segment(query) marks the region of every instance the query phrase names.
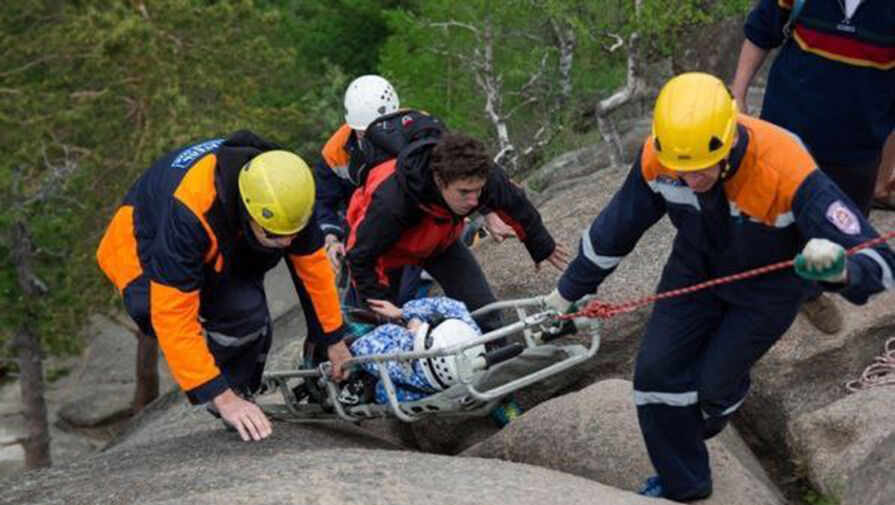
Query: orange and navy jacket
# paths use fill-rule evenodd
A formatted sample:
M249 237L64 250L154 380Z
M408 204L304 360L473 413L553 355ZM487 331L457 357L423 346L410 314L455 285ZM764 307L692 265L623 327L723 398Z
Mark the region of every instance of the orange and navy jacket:
M891 0L863 0L849 19L843 11L841 0L807 0L792 27L791 38L784 37L783 28L789 19L793 0L760 0L747 19L744 30L747 38L758 47L768 50L782 45L769 73L761 117L799 135L820 165L859 164L869 161L878 155L887 137L895 126L895 3Z
M247 315L245 319L255 321L256 328L212 328L215 313L238 311L239 307L217 307L235 301L216 298L213 286L228 282L249 282L261 289L264 273L285 257L304 306L310 339L320 343L336 342L342 337L342 321L334 277L324 250L322 234L313 217L286 251L249 246L247 218L238 193L238 171L255 155L278 147L244 130L224 139L205 141L171 152L159 160L135 182L112 221L96 253L100 267L121 292L132 282L144 275L148 278L151 325L175 379L194 404L209 401L228 387L206 343L204 331L226 331L229 336L257 330L257 319Z
M347 124L343 124L329 139L324 146L320 158L315 164L316 197L315 208L319 224L325 234L333 234L344 241L345 229L344 214L356 186L350 179L348 175L348 170L353 157L358 158L359 143L355 133Z
M464 217L453 214L440 195L429 167L429 154L437 140L418 141L417 148L403 151L397 158L378 165L370 171L364 185L356 191L350 202L347 216L350 232L347 244L347 260L352 278L361 300L374 299L389 299L388 272L406 265L421 265L444 250L460 237L464 224ZM555 243L543 224L539 214L526 197L522 189L513 184L502 170L495 167L486 183L479 201L479 206L498 213L514 230L535 262L543 261L554 251Z
M634 247L644 232L666 214L677 230L672 251L662 281L680 287L778 262L792 259L810 238L825 238L848 248L877 237L877 233L839 188L821 171L796 136L768 122L740 115L737 144L732 151L722 179L707 192L696 193L674 172L663 167L655 154L652 137L648 138L623 185L582 237L577 255L559 281L558 290L566 300L577 300L595 290ZM883 244L848 257L848 281L845 287L823 284L824 289L835 290L854 303L864 303L870 295L893 286L895 256L887 245ZM805 286L792 268L731 284L731 289L739 290L738 299L761 305L762 297L783 296L801 300Z

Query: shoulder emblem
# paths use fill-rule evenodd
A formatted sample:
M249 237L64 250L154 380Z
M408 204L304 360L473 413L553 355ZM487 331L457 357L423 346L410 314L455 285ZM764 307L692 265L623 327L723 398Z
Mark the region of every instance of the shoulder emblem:
M848 235L857 235L861 232L860 222L857 216L840 200L835 200L827 209L825 215L828 221L834 225L840 231Z

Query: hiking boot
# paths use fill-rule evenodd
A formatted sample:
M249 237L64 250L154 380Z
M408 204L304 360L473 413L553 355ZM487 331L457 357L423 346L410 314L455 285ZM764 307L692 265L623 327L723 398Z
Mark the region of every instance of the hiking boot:
M657 475L653 475L645 480L638 491L639 495L648 497L661 498L665 496L661 478Z
M839 309L833 301L831 297L823 294L815 299L805 301L801 308L801 311L814 327L823 332L829 334L833 334L842 330L843 326L843 318Z
M639 489L638 494L642 496L657 498L667 498L662 480L658 475L653 475L645 480ZM694 493L691 493L683 497L674 498L674 501L687 502L706 499L712 495L712 487L710 483L706 488Z

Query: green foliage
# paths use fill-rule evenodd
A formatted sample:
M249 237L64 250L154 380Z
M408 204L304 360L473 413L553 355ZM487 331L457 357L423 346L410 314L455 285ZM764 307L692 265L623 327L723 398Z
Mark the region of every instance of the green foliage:
M753 4L753 0L724 0L709 2L702 0L645 0L643 4L643 10L640 17L631 23L631 28L639 31L648 42L648 48L651 53L663 56L668 56L679 50L681 43L686 43L682 39L682 33L685 28L707 24L731 15L747 12Z
M58 367L48 367L45 373L47 382L52 383L67 376L71 373L71 368L64 366L60 366Z
M804 494L803 499L806 504L811 505L838 505L842 502L839 497L835 495L829 495L821 494L813 490L809 490Z
M241 128L249 128L313 159L330 129L339 123L339 96L348 78L338 68L326 66L325 72L313 72L300 65L303 59L288 37L289 24L279 9L260 9L251 0L210 2L183 0L161 0L147 4L146 16L132 4L113 1L67 2L24 0L0 5L0 41L4 50L0 70L0 160L0 198L6 203L31 199L51 175L51 168L71 164L76 167L45 201L28 204L20 211L30 227L38 254L36 271L50 289L33 310L40 315L37 329L52 352L71 352L79 348L76 332L85 313L117 298L94 264L93 255L106 223L130 184L161 152L197 139L223 135ZM12 264L9 241L0 242L0 344L8 340L24 309ZM5 206L0 215L0 229L7 237L13 206ZM14 170L21 171L21 187L13 187Z
M633 30L637 30L651 57L671 54L684 28L713 21L734 12L744 12L750 0L644 0L640 17L634 16L634 0L590 2L555 0L540 2L513 0L498 2L487 0L431 0L421 4L417 11L395 10L387 15L392 33L380 54L380 71L395 82L404 103L442 116L451 127L496 143L496 130L486 115L484 94L477 80L476 56L483 50L482 35L489 22L493 29L493 67L503 89L501 109L507 115L511 140L527 139L546 120L562 132L544 152L548 154L577 144L580 139L566 127L576 116L622 84L626 77L626 51L607 51L617 40L626 40ZM552 23L573 27L577 40L572 77L573 94L561 110L551 106L559 90L558 49ZM531 104L518 92L527 83L545 56L548 76L535 92L539 99Z
M334 0L323 2L300 0L270 0L269 5L280 7L287 14L286 35L302 56L304 68L317 72L324 72L329 64L345 69L350 69L353 76L375 72L380 48L390 32L386 19L386 10L400 8L411 8L412 2L405 0Z

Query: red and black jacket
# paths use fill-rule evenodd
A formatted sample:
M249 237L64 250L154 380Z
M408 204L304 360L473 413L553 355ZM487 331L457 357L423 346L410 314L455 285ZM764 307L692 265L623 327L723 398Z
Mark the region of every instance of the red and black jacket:
M364 185L355 192L349 206L347 218L350 230L347 259L353 281L361 299L389 299L388 272L409 265L423 265L428 259L436 256L459 238L464 226L464 216L453 214L442 198L435 184L429 164L431 150L437 140L421 140L414 148L405 150L397 159L380 164L371 170ZM535 262L542 262L554 252L555 242L543 224L539 214L520 188L511 182L503 170L495 168L486 183L479 201L479 208L497 212L503 220L513 228Z

